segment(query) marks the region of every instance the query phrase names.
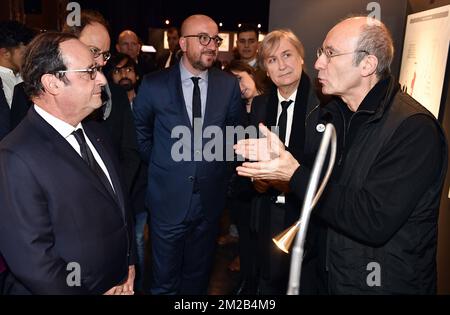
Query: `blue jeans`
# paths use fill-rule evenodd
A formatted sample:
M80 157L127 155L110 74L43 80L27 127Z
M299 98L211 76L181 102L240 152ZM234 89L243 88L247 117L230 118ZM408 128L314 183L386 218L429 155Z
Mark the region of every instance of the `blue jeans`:
M144 291L143 287L143 283L145 266L145 248L144 229L147 222L148 212L146 211L135 214L135 232L137 251L137 259L135 268L136 268L135 290L142 292Z

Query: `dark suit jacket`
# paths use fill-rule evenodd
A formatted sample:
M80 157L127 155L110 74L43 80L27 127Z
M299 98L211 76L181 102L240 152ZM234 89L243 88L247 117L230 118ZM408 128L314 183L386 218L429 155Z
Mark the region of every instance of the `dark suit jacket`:
M24 90L24 82L16 85L14 89L13 100L11 106L11 130L13 130L23 119L26 115L28 110L31 106L34 103L29 99Z
M37 114L33 107L19 126L5 138L0 147L0 249L18 285L24 293L41 294L102 294L126 278L129 264L133 264L132 224L128 224L131 220L118 172L118 163L102 129L96 122L82 123L85 131L105 163L112 180L118 198L112 196L95 174L65 139L59 133ZM77 262L81 268L81 287L68 287L66 279L69 273L66 269L69 262Z
M311 169L323 134L316 128L318 124L326 124L328 118L316 95L314 87L306 73L302 73L301 81L296 96L293 120L288 150L300 163L304 167ZM252 216L260 221L252 223L252 226L257 226L261 236L263 245L266 249L265 256L261 257L264 262L271 259L269 254L273 249L271 241L273 233L277 234L299 219L302 202L294 193L285 194L286 200L284 218L284 225L278 227L279 231L271 231L267 229L271 224L271 218L269 212L272 197L280 194L273 189L267 193L258 195L253 202L255 206L252 210ZM256 97L252 102L251 124L256 126L261 121L269 127L276 126L278 106L278 99L277 90L274 85L269 93ZM302 276L302 289L306 292L316 292L310 287L315 287L315 264L306 264L318 255L315 251L316 241L321 224L316 219L313 212L308 230L308 234L305 246L305 255L303 269L305 277ZM264 269L263 273L272 280L278 280L287 278L288 262L282 260L282 264L263 263Z
M1 140L9 133L10 129L10 108L3 91L3 83L1 77L0 80L0 140Z
M139 170L141 161L138 151L133 117L126 92L118 85L110 83L109 85L111 93L112 105L110 114L106 120L103 120L103 113L101 108L88 119L97 119L99 123L104 124L107 129L115 150L114 153L119 158L121 173L125 182L127 195L132 196L135 194L134 190L141 189L142 183L137 180ZM25 93L23 82L15 86L13 100L11 107L11 129L14 129L24 118L33 103ZM143 210L145 205L141 202L132 209Z
M111 113L106 120L100 120L100 123L106 127L111 138L117 155L118 157L129 196L133 195L133 188L136 183L138 175L138 171L141 166L141 159L139 153L137 144L136 133L133 116L127 95L123 88L118 85L109 83L111 93L112 103ZM141 209L144 209L143 204Z
M157 60L158 69L165 69L165 66L170 55L170 51L168 50L164 50ZM181 56L180 50L177 50L174 54L169 66L171 66L178 63Z
M154 217L166 222L174 224L180 223L185 217L188 210L195 182L199 188L203 207L207 220L215 220L224 208L228 175L226 162L220 161L194 161L194 152L190 136L176 132L172 137L172 131L176 131L175 126L193 134L186 108L182 90L179 64L169 68L145 77L134 103L134 111L139 147L144 160L149 161L149 177L148 192L146 200ZM210 126L217 126L225 133L225 127L236 125L242 112L239 86L236 78L215 68L209 69L207 100L203 128ZM190 160L177 162L172 157L171 152L172 148L181 143L185 144L184 148L190 155ZM202 149L208 141L204 139ZM230 142L229 149L233 150Z

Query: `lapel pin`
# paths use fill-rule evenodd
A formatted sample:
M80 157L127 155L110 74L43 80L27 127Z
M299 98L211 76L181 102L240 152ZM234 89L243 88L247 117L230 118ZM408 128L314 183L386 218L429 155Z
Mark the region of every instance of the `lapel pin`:
M317 132L323 133L325 130L325 125L320 123L320 125L319 123L316 127Z

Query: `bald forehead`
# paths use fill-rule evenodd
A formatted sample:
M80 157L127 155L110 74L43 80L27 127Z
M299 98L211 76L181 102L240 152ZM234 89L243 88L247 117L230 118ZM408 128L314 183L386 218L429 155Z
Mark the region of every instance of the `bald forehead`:
M204 32L208 29L214 30L215 33L219 32L218 31L218 27L215 21L209 17L204 15L194 15L189 17L183 22L181 30L182 34L182 36L191 34L195 34L200 32Z
M362 26L367 23L367 19L362 17L355 18L351 18L344 20L333 27L327 35L325 40L326 44L323 46L334 48L339 48L334 46L340 46L340 48L348 48L356 47L357 42L360 36L362 30Z
M137 37L136 33L135 33L131 31L127 30L128 31L123 31L119 36L119 41L123 41L127 40L130 41L132 40L137 42L138 41L138 37Z

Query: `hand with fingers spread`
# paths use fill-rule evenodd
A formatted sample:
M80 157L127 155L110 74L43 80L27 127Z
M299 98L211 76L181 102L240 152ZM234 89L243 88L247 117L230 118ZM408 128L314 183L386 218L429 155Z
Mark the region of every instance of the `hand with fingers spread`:
M234 147L236 154L241 155L245 158L254 161L268 161L273 159L279 156L281 151L285 150L284 145L275 133L271 132L264 124L260 123L259 128L261 134L265 136L264 138L254 139L250 139L240 140Z
M278 136L272 132L264 125L260 123L259 127L260 131L265 137L260 139L248 139L239 141L237 145L234 146L236 153L241 155L248 159L260 162L245 162L241 166L237 167L237 171L240 176L249 177L255 180L274 180L284 182L288 182L296 170L300 165L298 161L287 151ZM280 191L286 190L286 184L283 184Z

